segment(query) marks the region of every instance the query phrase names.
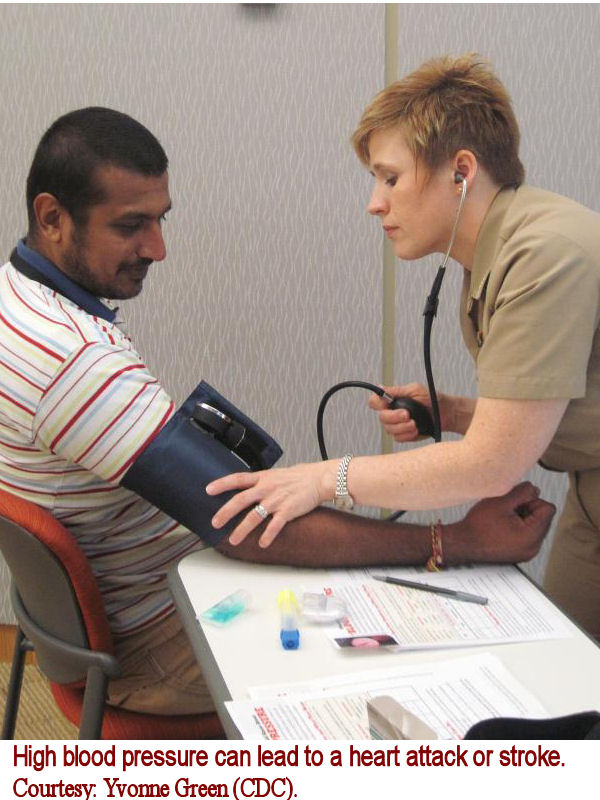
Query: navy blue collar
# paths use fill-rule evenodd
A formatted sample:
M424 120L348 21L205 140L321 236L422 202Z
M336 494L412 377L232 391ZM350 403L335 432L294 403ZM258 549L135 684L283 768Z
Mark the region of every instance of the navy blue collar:
M21 238L11 256L11 262L15 268L30 278L43 284L69 299L89 314L103 319L114 324L117 309L111 309L96 296L72 280L63 272L44 256L26 245Z

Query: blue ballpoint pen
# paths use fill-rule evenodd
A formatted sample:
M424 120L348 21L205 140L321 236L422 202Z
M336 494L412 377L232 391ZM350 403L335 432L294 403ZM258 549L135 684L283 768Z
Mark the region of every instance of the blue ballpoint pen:
M298 626L298 605L293 591L289 590L281 590L278 596L278 603L281 615L280 632L281 643L284 649L289 650L294 650L299 648L300 638Z

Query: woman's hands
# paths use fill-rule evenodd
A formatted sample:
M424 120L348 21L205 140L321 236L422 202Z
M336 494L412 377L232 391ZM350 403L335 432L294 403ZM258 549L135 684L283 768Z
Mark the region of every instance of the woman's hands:
M416 441L419 437L417 426L406 409L389 409L386 399L374 394L369 398L369 407L379 412L379 419L385 431L398 442L407 442ZM461 433L465 433L474 409L474 401L464 398L438 393L438 402L440 413L442 430ZM432 407L431 399L427 389L424 385L417 383L388 387L382 387L387 394L395 398L400 397L408 397L424 405L432 413Z
M299 464L289 468L273 469L256 472L230 474L207 485L206 490L209 495L217 495L226 491L239 491L213 516L212 525L218 530L247 507L251 509L230 535L229 542L234 545L240 544L264 519L254 507L259 503L271 518L259 540L260 547L269 547L286 523L312 510L326 500L332 500L334 495L337 461L315 463Z

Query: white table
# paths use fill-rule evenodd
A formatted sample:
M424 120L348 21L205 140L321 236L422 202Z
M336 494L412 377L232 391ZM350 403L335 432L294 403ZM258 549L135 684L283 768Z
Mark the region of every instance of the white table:
M431 651L387 652L349 652L332 647L317 626L302 625L300 649L293 651L284 651L279 640L280 619L276 601L280 589L293 589L299 598L307 588L320 591L332 571L250 564L225 558L213 550L204 550L185 557L170 574L170 584L176 603L228 737L233 739L241 738L223 704L229 699L247 699L247 687L263 684L289 682L340 674L448 658L473 653L473 648L455 648ZM565 616L566 623L573 634L573 638L487 646L482 649L499 657L519 681L539 698L551 716L600 709L600 648ZM224 628L198 621L198 614L237 589L246 589L252 595L252 608Z

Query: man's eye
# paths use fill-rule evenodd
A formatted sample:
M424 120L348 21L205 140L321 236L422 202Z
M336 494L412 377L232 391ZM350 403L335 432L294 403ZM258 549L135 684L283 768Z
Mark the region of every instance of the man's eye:
M132 223L119 223L114 227L119 231L128 234L133 233L140 229L142 223L136 222Z
M397 181L397 177L395 176L391 176L385 180L385 184L391 187L395 186L395 185Z

